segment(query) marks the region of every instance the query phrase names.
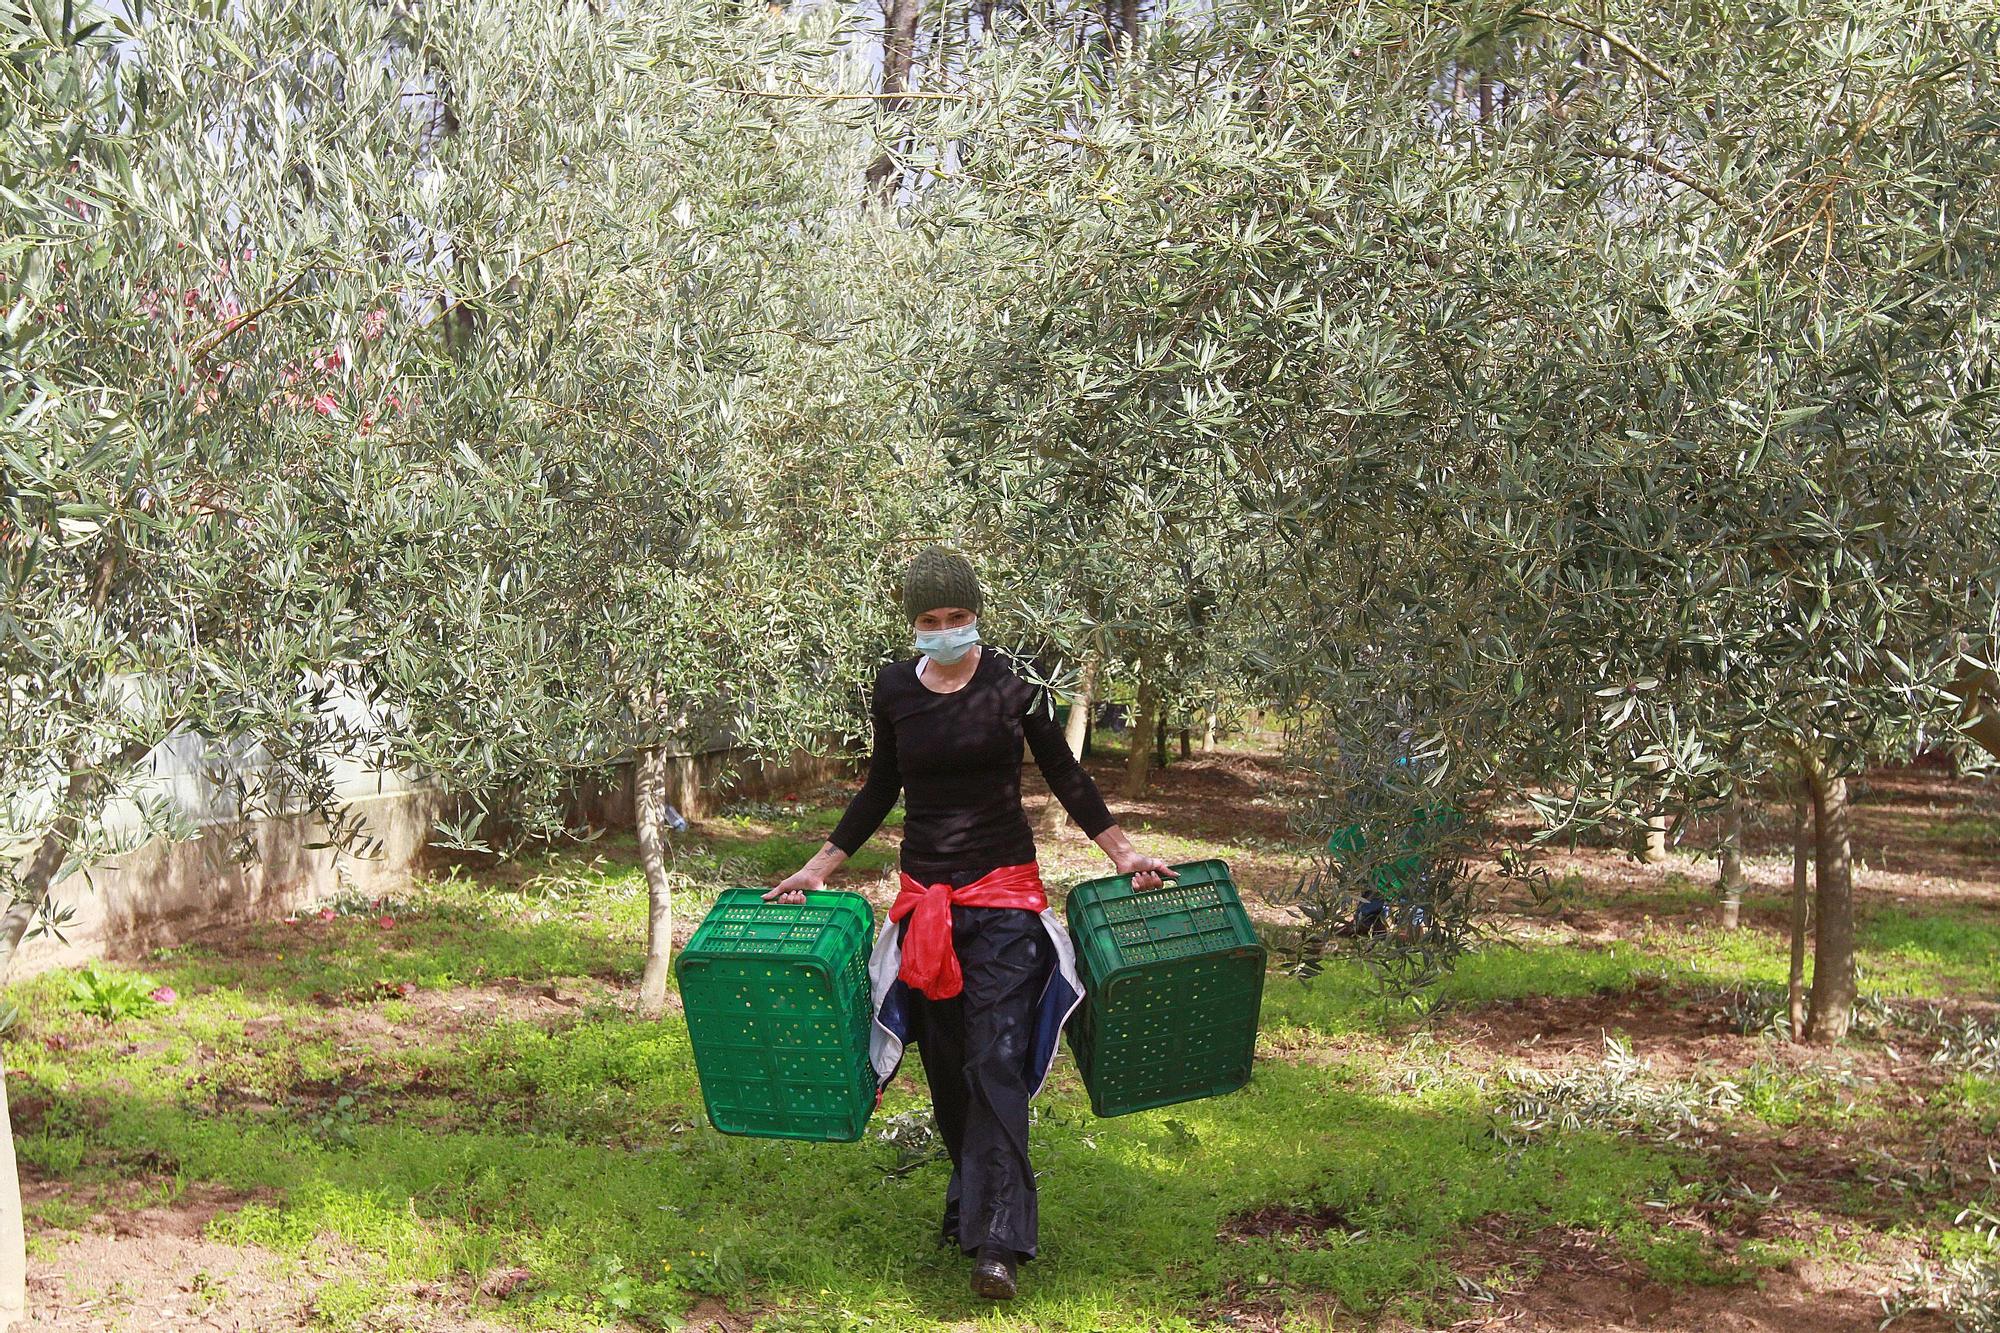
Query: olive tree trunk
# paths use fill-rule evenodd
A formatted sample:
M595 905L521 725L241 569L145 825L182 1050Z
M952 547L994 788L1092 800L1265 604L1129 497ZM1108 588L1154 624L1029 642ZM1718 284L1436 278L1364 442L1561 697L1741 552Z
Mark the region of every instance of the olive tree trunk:
M1667 840L1670 821L1668 815L1663 812L1647 816L1641 846L1641 860L1649 864L1664 863L1668 858L1668 844Z
M0 982L5 980L17 951L64 862L70 846L83 825L84 812L94 799L112 784L111 774L104 770L72 769L67 779L64 796L55 818L28 858L14 867L14 899L0 915ZM134 741L123 748L112 760L113 771L126 771L150 753L151 744Z
M1810 899L1809 871L1812 853L1811 842L1812 831L1810 783L1802 776L1794 787L1792 832L1793 850L1791 915L1790 920L1790 962L1788 986L1790 1033L1794 1043L1802 1042L1806 1020L1804 978Z
M55 818L29 857L13 867L14 899L0 915L0 983L5 981L18 948L47 895L89 813L151 754L156 743L148 738L129 740L98 768L85 767L80 756L60 756L69 770L63 798ZM177 719L163 721L160 735L171 735L179 724Z
M21 942L45 899L78 824L77 816L67 808L38 844L34 853L15 873L16 886L14 899L0 915L0 980L4 980Z
M1088 736L1091 713L1094 707L1099 666L1097 656L1093 653L1085 660L1076 694L1072 697L1065 729L1065 741L1072 754L1080 760L1087 755L1086 741ZM1067 814L1059 801L1052 798L1043 813L1040 832L1050 837L1058 836L1067 824Z
M24 1224L16 1158L7 1098L4 1066L0 1068L0 1333L4 1333L24 1321L26 1312L26 1265Z
M915 61L921 5L919 0L884 0L883 48L879 129L884 148L867 169L865 177L869 192L886 204L894 202L901 174L891 148L904 129L898 120L906 101L899 95L908 92Z
M1741 842L1742 838L1742 792L1739 788L1731 790L1722 810L1718 884L1721 910L1720 915L1722 928L1733 930L1739 928L1744 882Z
M2000 757L2000 673L1968 666L1962 668L1954 685L1954 692L1965 701L1960 718L1960 728L1963 734L1994 756Z
M635 820L639 849L648 891L648 929L645 961L637 1005L642 1016L657 1017L665 1011L672 942L671 882L665 865L668 849L665 811L670 759L663 746L648 746L638 752L635 776Z
M1805 1039L1815 1045L1830 1045L1843 1040L1849 1030L1857 988L1854 953L1854 923L1848 782L1844 776L1814 770L1812 778L1817 854L1814 912L1814 959L1810 1013Z
M1135 799L1144 795L1149 785L1159 713L1158 692L1152 681L1142 674L1138 687L1134 713L1128 733L1130 739L1123 793L1126 798Z
M1203 754L1214 751L1217 740L1219 713L1219 701L1211 701L1206 713L1205 728L1201 747Z
M1667 810L1661 808L1646 815L1638 850L1640 858L1646 864L1660 864L1668 859L1668 834L1671 822ZM1666 766L1663 761L1653 760L1647 763L1648 772L1663 773ZM1661 802L1665 802L1665 792L1664 788L1655 795Z

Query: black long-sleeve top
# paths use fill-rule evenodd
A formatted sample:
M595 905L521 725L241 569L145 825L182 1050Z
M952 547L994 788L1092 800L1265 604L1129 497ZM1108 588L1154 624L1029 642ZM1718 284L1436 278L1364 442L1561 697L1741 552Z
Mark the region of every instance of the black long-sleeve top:
M957 691L942 694L927 687L916 675L917 658L888 663L879 669L872 693L873 753L865 781L828 839L851 856L875 832L902 792L906 806L901 868L923 883L934 883L958 872L981 872L1036 859L1033 832L1020 803L1024 738L1056 798L1092 839L1116 823L1095 784L1071 752L1051 708L1048 689L1023 679L1003 653L986 645L971 679Z

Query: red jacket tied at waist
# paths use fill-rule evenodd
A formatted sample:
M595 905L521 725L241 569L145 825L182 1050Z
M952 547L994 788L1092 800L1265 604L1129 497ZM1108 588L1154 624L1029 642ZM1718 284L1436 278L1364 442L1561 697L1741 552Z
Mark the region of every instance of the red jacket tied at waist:
M901 888L888 913L892 923L913 917L903 941L899 978L932 1000L943 1000L959 995L963 988L962 974L953 942L951 907L955 904L972 907L1012 908L1040 912L1048 905L1037 862L997 868L969 884L955 888L944 882L924 886L906 872L901 875Z

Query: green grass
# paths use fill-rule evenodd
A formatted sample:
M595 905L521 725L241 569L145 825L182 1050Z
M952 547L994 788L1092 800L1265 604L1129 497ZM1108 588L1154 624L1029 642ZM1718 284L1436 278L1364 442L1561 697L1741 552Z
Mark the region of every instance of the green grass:
M315 1289L311 1301L312 1311L319 1323L332 1333L357 1333L370 1327L372 1317L383 1305L384 1294L377 1284L361 1280L341 1278L320 1283Z
M177 1101L166 1066L184 1052L169 1046L149 1069L111 1051L62 1071L21 1058L16 1081L66 1093L58 1101L81 1159L110 1172L143 1165L250 1191L277 1191L282 1204L247 1206L217 1223L218 1236L301 1256L329 1235L376 1259L384 1282L427 1281L508 1262L536 1275L521 1313L536 1322L605 1315L606 1263L639 1279L630 1298L640 1314L670 1315L689 1292L753 1287L806 1304L908 1310L910 1325L973 1309L960 1292L961 1266L926 1243L943 1167L892 1180L886 1146L787 1145L722 1137L702 1125L682 1027L605 1017L554 1033L507 1023L455 1050L421 1050L430 1080L459 1084L479 1111L446 1134L382 1103L345 1148L320 1143L293 1114L223 1114ZM1041 1107L1037 1153L1052 1182L1043 1205L1052 1249L1022 1315L1062 1327L1110 1327L1139 1310L1168 1318L1176 1306L1268 1270L1364 1309L1439 1278L1432 1255L1458 1225L1494 1211L1590 1226L1630 1219L1629 1199L1667 1178L1668 1158L1606 1142L1535 1150L1497 1174L1481 1117L1463 1107L1414 1107L1353 1091L1324 1069L1272 1064L1238 1097L1097 1123L1067 1079ZM1303 1184L1371 1235L1323 1254L1264 1242L1216 1250L1213 1236L1231 1209L1299 1196ZM47 1153L23 1150L29 1161L48 1168ZM903 1091L884 1110L913 1104Z
M1662 961L1624 943L1592 948L1495 943L1464 957L1425 1003L1445 1007L1470 1008L1535 995L1566 997L1630 989L1642 975L1658 975L1663 969ZM1261 1021L1263 1031L1283 1043L1330 1039L1359 1032L1380 1030L1386 1023L1409 1019L1416 1011L1411 1005L1385 998L1365 969L1352 959L1334 959L1309 982L1275 974L1267 981Z
M421 1112L374 1095L346 1147L322 1140L296 1112L221 1112L174 1084L175 1045L144 1061L108 1050L60 1068L17 1050L16 1082L55 1099L49 1115L80 1150L63 1165L116 1174L144 1167L278 1197L222 1216L215 1235L301 1257L332 1236L370 1259L375 1280L397 1285L518 1264L534 1274L514 1310L534 1327L577 1327L618 1312L664 1323L696 1292L736 1293L759 1304L810 1313L865 1309L889 1327L918 1328L979 1313L963 1286L963 1263L930 1242L946 1168L940 1163L894 1178L895 1152L885 1144L801 1145L722 1137L703 1123L683 1026L619 1017L583 1021L554 1034L520 1022L406 1057L458 1092L456 1124L442 1131ZM1416 1099L1357 1089L1339 1070L1269 1061L1242 1094L1099 1122L1067 1074L1039 1105L1035 1132L1048 1248L1012 1317L1024 1326L1084 1329L1179 1326L1188 1311L1236 1284L1263 1280L1336 1295L1348 1309L1368 1310L1450 1281L1442 1261L1459 1227L1490 1214L1648 1236L1639 1202L1675 1179L1675 1157L1636 1145L1588 1135L1511 1152L1489 1136L1482 1107L1460 1087ZM1217 1245L1230 1213L1274 1200L1336 1208L1359 1237L1320 1249L1275 1239ZM904 1086L882 1108L892 1114L917 1102ZM326 1320L337 1329L352 1311L342 1297ZM24 1147L24 1158L48 1170L49 1154Z
M963 1260L932 1241L947 1170L939 1161L904 1172L892 1144L813 1145L724 1137L707 1126L682 1021L639 1022L613 1001L639 969L644 891L626 842L610 841L486 881L453 875L385 909L262 927L226 949L176 948L144 967L180 1001L113 1024L83 1014L62 973L14 988L23 1018L6 1039L25 1164L77 1184L135 1178L209 1182L254 1198L212 1222L214 1236L297 1258L337 1241L356 1269L318 1291L313 1316L326 1330L374 1331L414 1283L471 1280L514 1266L530 1274L500 1312L529 1328L670 1327L698 1296L719 1296L772 1329L924 1329L975 1319L982 1327L1093 1330L1198 1328L1235 1292L1422 1318L1450 1313L1457 1298L1451 1265L1466 1228L1583 1228L1673 1285L1743 1281L1780 1255L1733 1259L1663 1220L1655 1204L1700 1186L1705 1168L1694 1151L1584 1130L1522 1142L1494 1132L1492 1087L1445 1059L1417 1086L1396 1081L1416 1057L1381 1040L1411 1015L1384 1005L1359 965L1337 961L1311 983L1272 976L1262 1020L1268 1055L1244 1092L1154 1112L1096 1120L1066 1058L1035 1110L1044 1254L1026 1269L1022 1299L1000 1311L965 1291ZM1450 1006L1624 991L1649 974L1691 980L1780 977L1780 948L1755 933L1678 932L1605 947L1491 945L1465 959L1437 997ZM698 915L724 885L774 880L811 854L834 811L732 815L677 845L681 913ZM1869 920L1865 958L1874 980L1982 976L1997 951L1963 923L1885 913ZM440 1022L438 990L559 982L582 1004L527 1020L493 1013ZM1850 1115L1830 1096L1773 1067L1751 1071L1745 1114L1780 1128ZM1274 1202L1340 1219L1326 1236L1235 1237L1231 1217ZM1967 1074L1950 1091L1969 1115L2000 1116L1994 1081ZM886 1116L923 1104L914 1058L881 1107ZM1178 837L1167 855L1232 857L1244 849ZM42 1204L42 1227L81 1225L76 1209ZM856 862L864 875L891 863L872 849Z
M2000 850L2000 815L1962 815L1937 823L1932 836L1962 852L1975 855L1991 855Z
M2000 915L1967 908L1927 908L1864 904L1857 913L1856 956L1864 988L1891 998L1935 1000L2000 991ZM1686 981L1784 984L1789 969L1788 945L1781 931L1746 926L1732 931L1708 924L1687 925L1670 922L1653 923L1633 943L1648 956L1650 970L1671 969ZM1615 900L1618 907L1670 917L1699 913L1713 906L1713 893L1705 889L1677 887L1671 875L1666 887L1620 894ZM1599 907L1615 901L1587 891L1571 894L1575 900ZM1777 906L1776 898L1751 898L1745 905Z
M1877 979L1877 984L1900 994L1931 995L1950 988L1966 992L2000 992L2000 916L1962 911L1933 911L1921 913L1898 906L1867 912L1857 927L1861 966Z
M1988 1135L2000 1134L2000 1076L1992 1076L1966 1071L1956 1075L1945 1086L1943 1094L1947 1106L1958 1114L1971 1119Z
M1966 913L1943 912L1927 918L1893 907L1866 913L1857 925L1856 962L1863 988L1893 999L1939 999L2000 989L2000 922ZM1781 936L1768 930L1703 928L1653 932L1644 942L1647 948L1708 980L1783 985L1788 972L1787 946Z
M175 949L148 967L183 997L176 1006L110 1026L78 1013L61 976L18 988L25 1018L9 1053L17 1096L39 1107L20 1153L35 1170L82 1180L160 1171L270 1199L222 1214L215 1235L299 1256L333 1238L365 1258L369 1271L322 1290L315 1315L327 1329L363 1329L390 1289L513 1265L532 1274L507 1308L534 1328L588 1328L613 1317L664 1327L700 1292L769 1311L779 1327L847 1326L841 1311L864 1312L881 1327L922 1328L987 1314L964 1289L963 1262L931 1241L946 1170L939 1162L899 1176L890 1144L804 1145L722 1137L705 1124L683 1024L640 1022L605 1004L552 1025L506 1020L450 1032L406 1025L415 1011L397 989L632 975L642 931L640 879L619 860L556 859L497 891L455 877L435 884L384 927L371 912L262 928L231 952ZM1460 1227L1488 1215L1617 1231L1646 1253L1643 1200L1675 1179L1675 1156L1592 1135L1522 1150L1502 1146L1471 1083L1442 1082L1419 1098L1391 1094L1367 1067L1267 1060L1249 1089L1230 1097L1099 1122L1067 1064L1036 1108L1046 1250L1002 1326L1084 1329L1190 1327L1202 1306L1245 1284L1333 1294L1345 1308L1368 1311L1451 1289L1447 1258ZM1360 974L1338 969L1310 987L1274 977L1269 1026L1326 1034L1368 1029L1379 1012ZM1540 953L1474 960L1457 983L1469 997L1605 984L1630 972L1630 961ZM1232 1213L1274 1201L1337 1208L1354 1237L1319 1246L1282 1238L1217 1243ZM688 853L690 913L749 861L727 831ZM890 1092L884 1114L921 1104L909 1077ZM397 1034L373 1043L349 1039L360 1015ZM68 1051L28 1038L71 1035Z
M797 870L822 847L838 816L838 811L812 810L788 817L751 819L728 817L709 822L711 843L739 883L774 884ZM845 877L869 877L895 866L894 852L875 842L864 847L846 863L842 873ZM890 828L900 825L900 806L893 821L884 821Z
M2000 913L1968 907L1894 905L1863 901L1857 904L1856 958L1867 988L1891 998L1938 999L2000 992ZM1691 928L1661 924L1641 941L1648 952L1674 961L1698 979L1783 984L1788 966L1787 944L1777 931L1747 928L1729 932L1705 923ZM1556 885L1562 897L1576 904L1707 920L1716 903L1713 884L1676 869L1655 886L1623 887L1614 896L1595 889L1579 876L1569 875ZM1910 837L1969 850L1994 849L2000 817L1965 816L1952 819L1912 821ZM1745 906L1787 912L1789 897L1752 893L1746 897ZM1712 866L1698 873L1712 876Z

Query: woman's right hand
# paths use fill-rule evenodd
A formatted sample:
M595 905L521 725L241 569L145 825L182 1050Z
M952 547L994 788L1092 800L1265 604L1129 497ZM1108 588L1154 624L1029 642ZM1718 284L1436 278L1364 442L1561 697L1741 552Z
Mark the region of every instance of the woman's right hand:
M806 901L805 892L823 890L825 882L824 876L816 873L811 868L802 868L763 895L763 900L769 902L773 901L793 905L801 905Z
M766 902L774 901L792 905L803 905L807 891L823 890L828 876L840 867L848 857L846 852L829 841L801 868L762 896Z

